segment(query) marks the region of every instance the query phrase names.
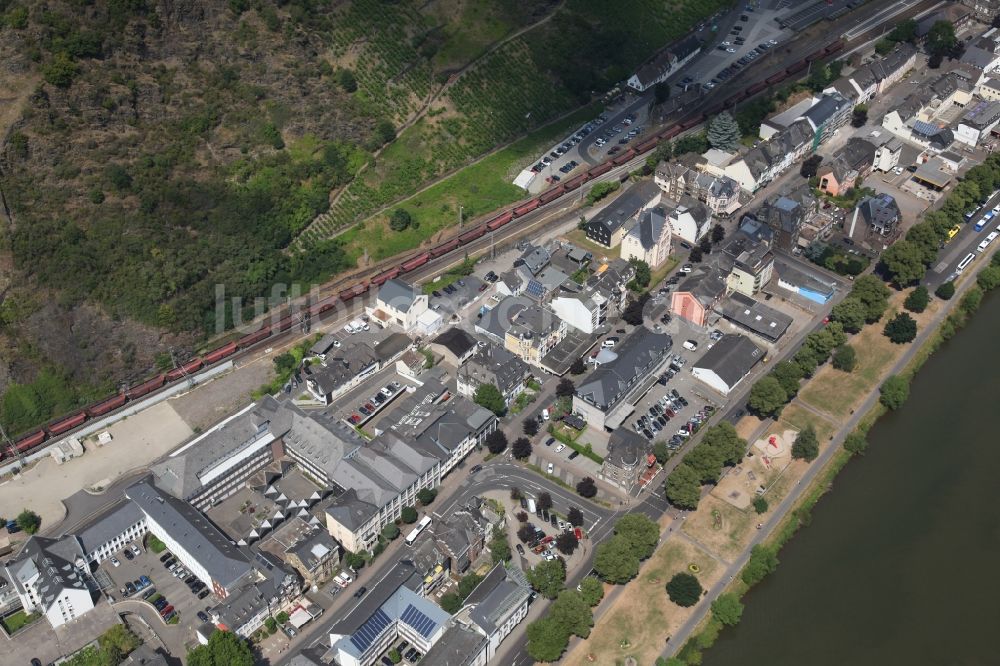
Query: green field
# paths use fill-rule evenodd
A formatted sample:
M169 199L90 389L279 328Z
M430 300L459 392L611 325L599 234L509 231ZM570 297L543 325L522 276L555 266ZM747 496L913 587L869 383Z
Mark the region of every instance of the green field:
M459 206L464 206L463 218L466 222L525 197L524 191L510 183L518 172L533 162L539 151L598 113L596 107L587 107L500 150L416 195L400 202L398 206L410 212L416 222L403 232L395 232L388 229L385 215L376 217L342 234L340 238L349 257L355 261L367 249L371 258L377 260L414 248L449 226L458 224Z

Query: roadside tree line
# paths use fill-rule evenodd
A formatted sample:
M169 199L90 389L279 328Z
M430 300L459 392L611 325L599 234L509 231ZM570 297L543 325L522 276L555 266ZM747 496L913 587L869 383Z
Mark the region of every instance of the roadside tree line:
M723 467L739 463L743 458L747 449L747 442L737 434L733 425L726 420L706 430L701 441L685 455L680 465L676 467L666 479L665 488L667 499L676 506L686 509L695 509L699 503L702 485L708 483L717 483L721 475Z

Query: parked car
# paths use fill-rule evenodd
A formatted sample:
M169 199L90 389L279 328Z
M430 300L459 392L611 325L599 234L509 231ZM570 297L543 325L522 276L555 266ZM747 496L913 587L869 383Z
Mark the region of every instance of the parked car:
M354 597L356 598L360 598L367 592L367 588L366 586L362 586L354 593Z
M122 551L122 553L127 560L133 560L135 556L134 556L130 550L126 549Z
M119 567L122 563L114 556L113 555L110 559L111 562L114 567Z
M204 589L197 595L197 599L201 600L208 596L210 592L209 591L208 589Z
M163 563L167 561L167 560L171 558L171 554L169 552L165 552L160 558L160 562Z
M132 543L129 547L132 553L137 556L141 554L141 551L136 544Z

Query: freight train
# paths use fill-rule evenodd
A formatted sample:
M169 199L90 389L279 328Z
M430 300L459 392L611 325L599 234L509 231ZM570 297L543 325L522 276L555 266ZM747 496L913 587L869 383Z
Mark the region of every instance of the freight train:
M336 306L338 302L347 303L392 279L420 268L429 262L499 229L514 220L558 199L588 182L653 149L662 141L669 140L739 102L806 69L809 63L837 53L844 47L844 40L838 39L761 82L751 85L710 109L671 126L622 153L526 201L521 202L454 238L406 259L396 266L383 271L336 294L310 304L306 311L309 317L318 317ZM191 360L170 371L156 376L18 438L14 443L19 453L24 454L46 442L90 420L103 416L160 388L292 328L296 317L289 314L275 323L266 323L259 329ZM0 460L11 458L16 454L3 445Z

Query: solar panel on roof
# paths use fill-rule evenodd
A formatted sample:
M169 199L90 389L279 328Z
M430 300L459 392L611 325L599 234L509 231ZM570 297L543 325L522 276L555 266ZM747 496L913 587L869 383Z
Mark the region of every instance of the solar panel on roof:
M355 645L363 654L392 622L386 613L380 607L350 638L351 643Z
M935 124L924 121L917 120L914 121L913 130L921 134L929 136L936 134L942 129Z
M429 639L431 634L437 626L436 622L425 615L411 604L406 607L401 616L401 620L410 626L422 636Z
M543 285L536 280L530 280L526 288L526 292L530 295L538 297L542 297L545 293L545 289Z

